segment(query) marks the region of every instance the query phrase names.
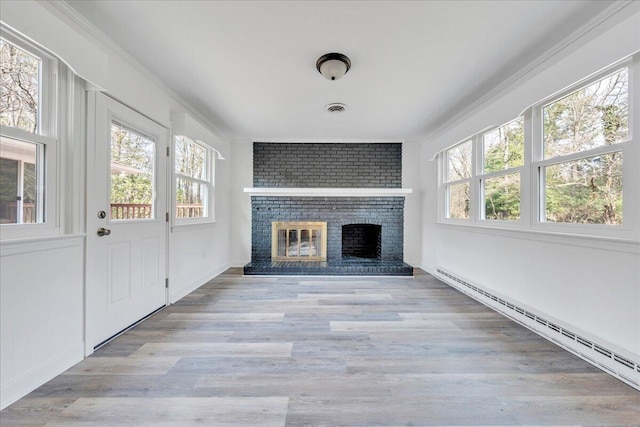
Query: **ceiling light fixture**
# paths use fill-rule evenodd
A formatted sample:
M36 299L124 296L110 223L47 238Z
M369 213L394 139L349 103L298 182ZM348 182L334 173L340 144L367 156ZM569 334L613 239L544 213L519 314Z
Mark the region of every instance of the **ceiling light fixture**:
M317 60L316 67L319 72L326 78L329 80L337 80L346 74L349 70L351 66L351 62L348 57L340 53L328 53L323 55Z

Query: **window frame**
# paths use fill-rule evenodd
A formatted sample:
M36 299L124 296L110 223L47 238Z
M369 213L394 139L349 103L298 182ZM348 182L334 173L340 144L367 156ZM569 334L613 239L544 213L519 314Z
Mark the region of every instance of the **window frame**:
M194 139L182 134L173 135L172 144L172 214L171 214L173 226L182 226L202 224L208 224L216 222L214 209L215 205L215 157L213 147L200 140ZM201 217L189 218L179 218L177 215L177 179L185 180L204 185L207 191L205 204L204 205L206 214ZM177 173L175 168L176 156L177 138L184 138L188 142L205 149L205 175L206 179L195 178L191 176Z
M29 132L22 129L5 126L0 126L0 133L3 137L23 142L36 144L41 147L39 156L41 164L37 165L38 197L42 207L37 214L43 221L35 223L16 223L0 224L0 240L6 240L57 235L61 233L61 227L60 208L58 200L60 193L60 183L58 177L58 171L61 160L58 137L58 128L63 119L59 116L65 111L60 106L62 100L59 94L63 92L59 87L61 80L58 60L47 52L15 34L4 26L0 26L2 39L27 53L40 59L39 75L38 118L38 125L35 133Z
M525 141L523 166L492 172L483 173L483 135L501 126L490 126L464 139L438 154L439 184L438 222L444 224L470 226L490 230L504 229L552 235L581 237L622 241L640 241L640 140L640 118L636 117L640 103L640 53L635 53L543 99L523 111ZM556 101L615 73L625 67L628 71L628 138L624 141L609 145L604 145L580 152L545 159L543 133L544 125L543 108ZM546 221L545 168L552 165L614 153L621 152L623 160L622 172L623 176L623 221L621 225L572 223ZM470 219L448 218L448 186L465 180L447 182L448 151L470 140L473 144L472 155L473 172L471 180L471 195ZM483 180L512 173L520 171L520 217L519 221L482 219L484 204Z

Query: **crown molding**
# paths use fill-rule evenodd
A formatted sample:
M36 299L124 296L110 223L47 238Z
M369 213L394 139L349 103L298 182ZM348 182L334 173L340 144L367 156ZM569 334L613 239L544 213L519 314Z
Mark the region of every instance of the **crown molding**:
M434 122L443 124L426 129L421 139L425 140L438 138L457 123L471 116L484 106L519 84L533 74L539 71L541 67L548 64L558 55L582 39L591 32L627 7L635 5L636 8L640 8L640 2L632 0L621 0L613 3L600 13L561 41L530 62L515 73L474 101L470 102L461 101L458 105L467 105L462 109L454 108L439 117L444 120L434 120ZM450 112L458 110L454 115Z
M182 107L206 126L216 135L226 142L230 142L232 138L227 132L223 131L214 123L193 107L183 98L145 67L139 61L111 39L80 13L63 0L40 0L37 2L64 21L73 28L96 43L112 52L134 68L138 72L154 84L169 96Z

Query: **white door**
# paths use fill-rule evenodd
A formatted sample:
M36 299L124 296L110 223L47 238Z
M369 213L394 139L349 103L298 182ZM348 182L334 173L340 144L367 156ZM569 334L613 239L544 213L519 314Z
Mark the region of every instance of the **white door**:
M166 275L167 229L166 215L167 209L167 129L101 93L89 92L88 124L86 286L86 353L90 355L97 346L166 304L165 279Z

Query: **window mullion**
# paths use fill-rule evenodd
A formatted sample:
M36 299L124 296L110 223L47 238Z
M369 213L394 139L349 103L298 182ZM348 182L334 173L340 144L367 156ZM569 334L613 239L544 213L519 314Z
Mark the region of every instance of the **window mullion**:
M512 168L491 172L489 172L485 174L480 174L477 176L478 180L488 179L507 175L519 173L522 174L523 170L525 169L523 165L519 167Z
M606 145L587 150L577 152L562 156L557 156L537 162L538 167L542 167L579 160L586 158L595 157L615 152L621 152L628 145L632 143L629 140L624 142L618 143L611 145Z
M483 153L482 134L474 135L473 142L473 148L472 177L470 185L471 201L470 216L472 223L476 224L482 219L483 205L483 198L481 180L480 176L483 172Z
M539 163L543 158L544 141L543 138L543 127L542 108L538 106L531 108L531 124L530 129L531 141L529 149L530 154L529 173L529 199L530 207L529 211L530 219L529 225L533 225L540 222L542 213L545 211L544 178L540 168Z
M191 181L191 182L195 182L203 185L207 185L207 187L210 183L210 181L198 179L190 176L177 173L175 175L177 179L178 178Z
M525 227L529 227L535 215L533 210L536 204L536 202L532 196L535 192L531 185L534 177L533 172L531 167L533 155L533 145L535 145L535 141L533 137L536 124L534 120L534 108L530 108L523 114L524 121L523 125L524 139L523 167L520 168L520 222Z

